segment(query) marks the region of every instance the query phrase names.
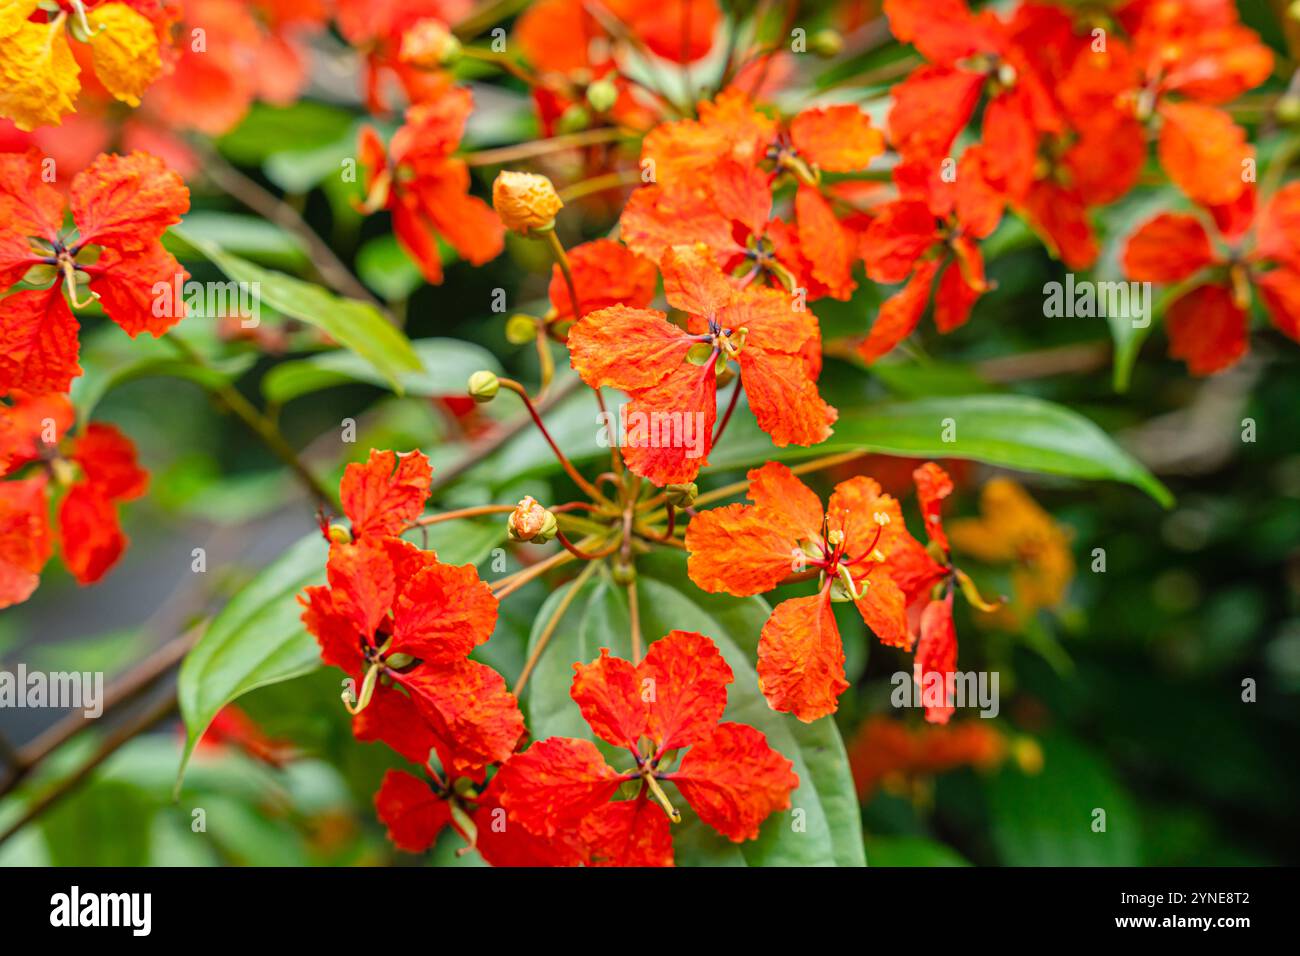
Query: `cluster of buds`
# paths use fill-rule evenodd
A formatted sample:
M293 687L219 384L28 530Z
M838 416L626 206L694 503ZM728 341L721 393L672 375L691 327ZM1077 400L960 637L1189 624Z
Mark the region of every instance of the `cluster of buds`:
M558 526L556 516L530 496L525 496L509 516L507 524L510 539L517 542L529 542L539 544L551 541L556 537Z

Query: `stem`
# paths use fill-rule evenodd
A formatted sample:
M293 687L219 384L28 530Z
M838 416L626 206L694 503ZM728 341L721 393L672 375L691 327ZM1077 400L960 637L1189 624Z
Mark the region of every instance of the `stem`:
M579 559L587 561L594 561L609 555L619 548L620 543L617 539L611 544L595 552L588 553L578 546L572 543L558 528L556 533L557 539L567 552Z
M468 59L473 59L496 66L523 82L527 86L531 88L539 85L538 77L505 53L498 53L489 49L466 46L461 46L460 55Z
M580 198L608 190L627 186L638 185L641 181L641 173L634 171L625 171L604 174L577 182L559 190L560 199L566 203Z
M446 521L495 514L514 512L516 505L484 505L453 510L434 515L422 516L411 523L406 530L412 529L416 527L425 527Z
M500 600L541 575L552 569L575 559L574 555L567 551L562 550L535 565L501 579L492 585L496 597ZM588 546L598 539L588 538L579 543L583 546Z
M462 156L463 160L470 166L502 165L555 152L625 139L635 138L635 134L620 127L603 127L597 129L562 135L494 149L481 150Z
M740 376L738 372L729 402L723 417L712 439L711 448L716 446L727 426L738 403L738 399L741 391Z
M224 382L218 385L209 387L211 394L258 436L268 448L290 468L321 506L334 509L339 507L335 498L306 467L296 452L283 437L274 423L260 412L231 384ZM181 337L168 333L163 337L186 358L200 368L210 368L203 356Z
M499 385L514 392L520 397L533 420L567 474L593 501L602 502L607 500L595 486L581 475L557 445L548 431L527 392L521 384L511 379L500 378Z
M513 690L514 697L518 698L527 684L529 678L558 627L564 615L587 581L599 566L596 561L587 564L570 586L569 590L565 593L544 628L535 646L528 657Z
M580 301L566 252L561 241L553 228L544 233L549 247L563 275L568 291L575 322L581 318L582 312Z
M641 659L641 632L638 597L636 581L632 580L627 586L633 664L639 664Z

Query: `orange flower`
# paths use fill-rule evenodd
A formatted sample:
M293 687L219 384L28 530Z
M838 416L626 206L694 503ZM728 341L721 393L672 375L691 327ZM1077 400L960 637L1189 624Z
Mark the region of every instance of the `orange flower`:
M1171 355L1185 361L1193 375L1211 375L1233 366L1248 350L1248 321L1251 289L1257 290L1273 325L1294 341L1300 341L1300 184L1290 183L1278 190L1256 216L1254 188L1250 188L1231 206L1210 208L1224 251L1216 250L1202 221L1192 214L1162 213L1139 227L1128 240L1123 259L1126 276L1132 280L1165 283L1183 282L1201 274L1205 280L1170 304L1165 317Z
M88 278L90 295L101 300L105 313L133 337L145 330L158 338L184 316L183 300L161 309L153 286L161 282L169 289L189 276L161 243L162 234L188 210L189 194L181 179L156 158L139 152L128 156L103 155L72 179L69 202L76 233L63 230L64 198L43 176L42 158L34 151L25 155L0 153L0 290L7 289L26 276L46 288L9 294L0 308L0 394L16 390L31 392L66 391L81 372L78 362L78 325L61 290L65 288L74 307L90 304L80 299L80 283Z
M780 463L771 462L749 472L751 505L735 504L697 514L687 527L688 574L703 590L743 596L770 591L790 575L818 571L822 580L817 595L780 602L763 628L758 649L760 687L771 707L808 722L836 711L838 697L846 688L843 647L831 607L832 600L852 600L868 627L887 645L910 649L913 641L906 610L947 573L906 530L898 503L872 479L860 475L837 485L824 512L817 495Z
M901 722L882 716L873 716L863 723L855 736L847 745L849 763L859 797L865 803L881 785L891 792L898 792L916 778L942 773L964 766L988 769L998 766L1006 757L1009 749L1005 737L986 721L976 720L950 725L911 728Z
M674 631L652 644L639 665L610 656L607 648L589 665L576 664L571 695L595 734L606 743L631 753L635 767L625 772L614 771L591 741L554 737L538 742L506 761L493 783L511 820L536 837L548 838L580 831L591 866L670 866L674 860L668 818L679 819L660 782L671 781L703 821L735 843L757 838L762 822L772 813L790 806L790 793L800 784L791 762L770 748L763 733L742 723L720 722L727 700L726 685L734 680L731 670L710 638L694 632ZM621 785L639 780L641 791L630 800L610 802ZM651 806L651 798L660 801L668 816ZM687 751L674 771L675 752Z
M567 254L580 308L583 314L620 305L641 308L647 307L655 295L657 284L657 272L652 262L633 253L625 246L609 239L598 239L573 247ZM571 296L560 265L552 266L548 295L554 314L552 320L559 321L575 318Z
M812 445L826 438L838 413L819 396L815 380L820 370L819 333L816 319L810 312L797 310L789 295L770 289L737 289L721 271L705 247L678 246L670 251L661 263L668 303L690 315L687 331L670 323L661 311L615 306L586 314L572 326L568 338L572 365L591 388L614 387L629 392L627 463L631 471L661 485L690 482L707 461L716 417L717 375L732 360L739 364L741 381L759 424L778 445ZM668 441L663 439L663 422L678 423Z
M148 474L137 465L134 444L112 425L94 422L67 438L75 417L71 403L61 394L19 394L10 405L0 405L0 477L23 474L14 480L0 482L0 608L25 601L39 584L39 572L53 551L47 511L51 499L63 494L56 510L63 562L80 585L98 581L117 561L127 545L114 505L142 496L148 486Z
M500 220L484 200L469 195L470 175L466 162L452 155L459 145L473 103L469 90L454 87L432 101L409 108L404 126L400 127L387 150L376 131L368 126L362 128L359 147L360 163L367 169L365 211L372 212L382 208L391 211L396 238L430 283L440 285L444 276L437 238L443 238L466 260L478 266L496 257L504 247L504 232Z
M903 165L894 170L902 197L882 207L862 234L860 248L869 278L886 284L906 280L906 286L884 302L867 338L857 346L860 355L869 363L888 353L915 329L933 299L935 324L942 334L964 325L976 300L987 289L982 256L974 239L987 237L997 225L1001 215L1001 200L981 176L982 154L974 146L963 155L955 184L944 184L915 165Z

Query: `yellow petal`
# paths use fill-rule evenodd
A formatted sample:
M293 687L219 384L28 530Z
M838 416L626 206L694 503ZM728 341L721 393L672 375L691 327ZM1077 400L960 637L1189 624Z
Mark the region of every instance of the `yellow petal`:
M0 43L0 116L11 119L21 130L30 131L41 125L60 125L63 116L75 112L75 100L80 88L78 77L80 70L72 54L62 22L39 24L25 21Z
M19 31L38 6L38 0L0 0L0 39L10 37Z
M160 72L161 66L157 37L149 20L140 13L121 3L109 3L96 8L86 15L91 31L90 40L94 70L99 80L114 97L133 107L140 105L140 97Z

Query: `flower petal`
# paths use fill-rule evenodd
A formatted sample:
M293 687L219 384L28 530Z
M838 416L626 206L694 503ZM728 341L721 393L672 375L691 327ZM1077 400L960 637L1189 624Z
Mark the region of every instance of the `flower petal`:
M679 788L683 796L704 822L735 842L757 838L761 824L773 813L791 807L790 795L800 784L792 762L771 748L764 734L753 727L731 722L720 724L712 736L689 749L678 772L667 775Z
M763 627L758 647L757 669L760 689L773 710L792 714L805 723L835 712L838 698L849 685L844 672L844 649L832 610L828 584L818 595L784 600L775 609Z

